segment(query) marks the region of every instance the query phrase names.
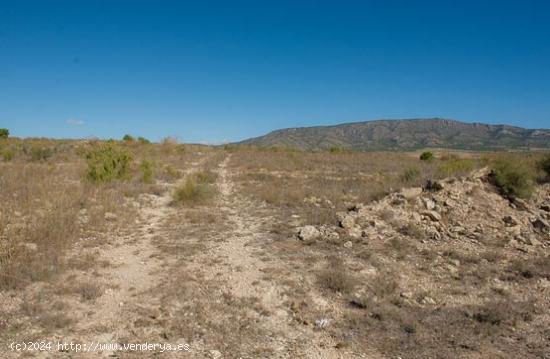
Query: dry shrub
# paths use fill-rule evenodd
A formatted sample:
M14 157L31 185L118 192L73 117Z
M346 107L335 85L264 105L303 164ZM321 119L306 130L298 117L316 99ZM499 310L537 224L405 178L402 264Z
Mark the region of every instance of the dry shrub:
M187 204L192 205L199 204L203 204L212 198L215 194L214 188L210 185L206 183L200 182L193 176L189 176L175 191L173 197L174 202L178 204Z
M331 291L346 294L350 293L359 283L356 277L354 277L344 265L341 259L334 258L330 258L327 267L318 274L317 281L320 286Z

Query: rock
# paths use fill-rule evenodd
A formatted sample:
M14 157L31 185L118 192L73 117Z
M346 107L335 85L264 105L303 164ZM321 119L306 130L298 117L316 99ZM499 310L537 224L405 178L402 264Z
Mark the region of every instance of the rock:
M313 226L311 225L307 225L303 227L299 230L298 238L304 241L309 241L317 239L321 234L319 230Z
M363 233L360 228L354 227L348 229L348 235L353 238L361 238Z
M525 200L518 198L514 198L513 202L517 209L522 211L526 211L529 209L528 206L527 202Z
M436 301L432 298L428 296L426 296L421 300L421 304L431 305L435 305L436 303Z
M541 205L539 208L544 211L546 212L550 212L550 205Z
M412 199L413 199L421 195L422 191L422 188L420 187L414 187L410 188L405 188L401 190L401 194L404 198L409 200Z
M352 248L353 244L351 241L347 241L346 243L345 241L344 247L350 249L348 248Z
M108 221L116 221L118 220L118 216L115 214L111 212L105 212L104 217L105 220Z
M536 245L540 244L540 242L531 236L516 235L514 239L519 242L528 245Z
M460 226L455 226L451 228L451 232L456 233L460 235L463 235L467 233L467 231L464 227Z
M413 297L413 293L409 291L405 291L400 293L400 297L407 299L411 299Z
M330 325L331 319L327 318L320 318L315 321L315 325L319 328L324 328Z
M512 216L508 215L503 217L502 220L506 225L511 226L509 227L515 226L519 224L518 220Z
M422 198L422 203L423 201L424 207L428 210L434 210L435 208L435 203L432 199L428 198Z
M546 232L550 230L550 224L545 220L541 218L536 218L536 219L531 221L532 224L534 228L540 231L546 231Z
M349 229L355 227L355 218L352 216L349 215L345 217L340 221L340 225L342 228Z
M210 350L209 353L209 357L212 359L218 359L222 358L222 353L220 351L216 350Z
M434 211L425 211L421 213L423 215L431 220L435 222L439 222L441 219L441 215L438 213Z

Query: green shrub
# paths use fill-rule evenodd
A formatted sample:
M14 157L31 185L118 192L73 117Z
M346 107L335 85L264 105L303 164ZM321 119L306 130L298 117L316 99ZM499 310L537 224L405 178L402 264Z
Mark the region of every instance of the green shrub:
M429 151L426 151L422 153L419 158L423 161L429 161L434 159L435 158L433 153Z
M139 138L138 136L138 142L141 144L148 144L151 142L148 139L140 136Z
M140 169L142 174L142 181L145 183L152 183L153 181L154 172L153 170L154 166L153 162L152 162L148 160L143 160L140 165Z
M538 163L538 167L545 173L546 177L546 179L550 181L550 154L546 154Z
M409 183L413 182L419 177L420 173L420 172L417 168L413 167L406 169L402 176L401 176L403 181Z
M122 139L124 140L122 141L132 142L134 141L134 137L128 134L125 134Z
M51 148L39 146L35 146L31 147L28 153L31 161L36 161L34 162L42 161L46 161L53 155L53 151Z
M525 198L529 198L533 191L533 185L534 173L532 168L524 162L511 158L501 158L494 163L493 169L490 177L494 185L500 190L501 194L508 198L512 199L516 197Z
M87 178L93 182L108 182L117 179L124 179L128 176L132 159L130 154L110 143L106 143L89 151L86 155L87 165Z
M9 136L9 130L5 128L0 128L0 139L7 139Z

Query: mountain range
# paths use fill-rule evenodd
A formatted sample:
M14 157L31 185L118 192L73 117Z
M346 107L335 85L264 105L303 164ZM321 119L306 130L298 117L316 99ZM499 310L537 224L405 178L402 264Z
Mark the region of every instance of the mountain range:
M335 148L362 151L385 150L413 150L423 148L439 148L481 150L520 149L550 148L550 129L529 129L507 125L498 125L478 123L468 123L454 120L437 118L421 119L382 120L348 123L330 126L323 126L290 128L273 131L263 136L248 139L237 143L262 147L284 147L308 150L323 150Z

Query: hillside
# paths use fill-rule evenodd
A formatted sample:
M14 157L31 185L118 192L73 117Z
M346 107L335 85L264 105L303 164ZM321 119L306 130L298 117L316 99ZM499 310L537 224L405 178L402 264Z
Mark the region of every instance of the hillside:
M466 123L454 120L434 118L428 119L384 120L350 123L331 126L323 126L281 129L271 132L266 135L245 140L238 143L263 147L276 146L282 146L309 150L328 149L335 147L362 151L377 150L401 150L431 147L480 150L485 149L525 148L550 148L550 129L528 129L506 125L493 125L477 123Z

